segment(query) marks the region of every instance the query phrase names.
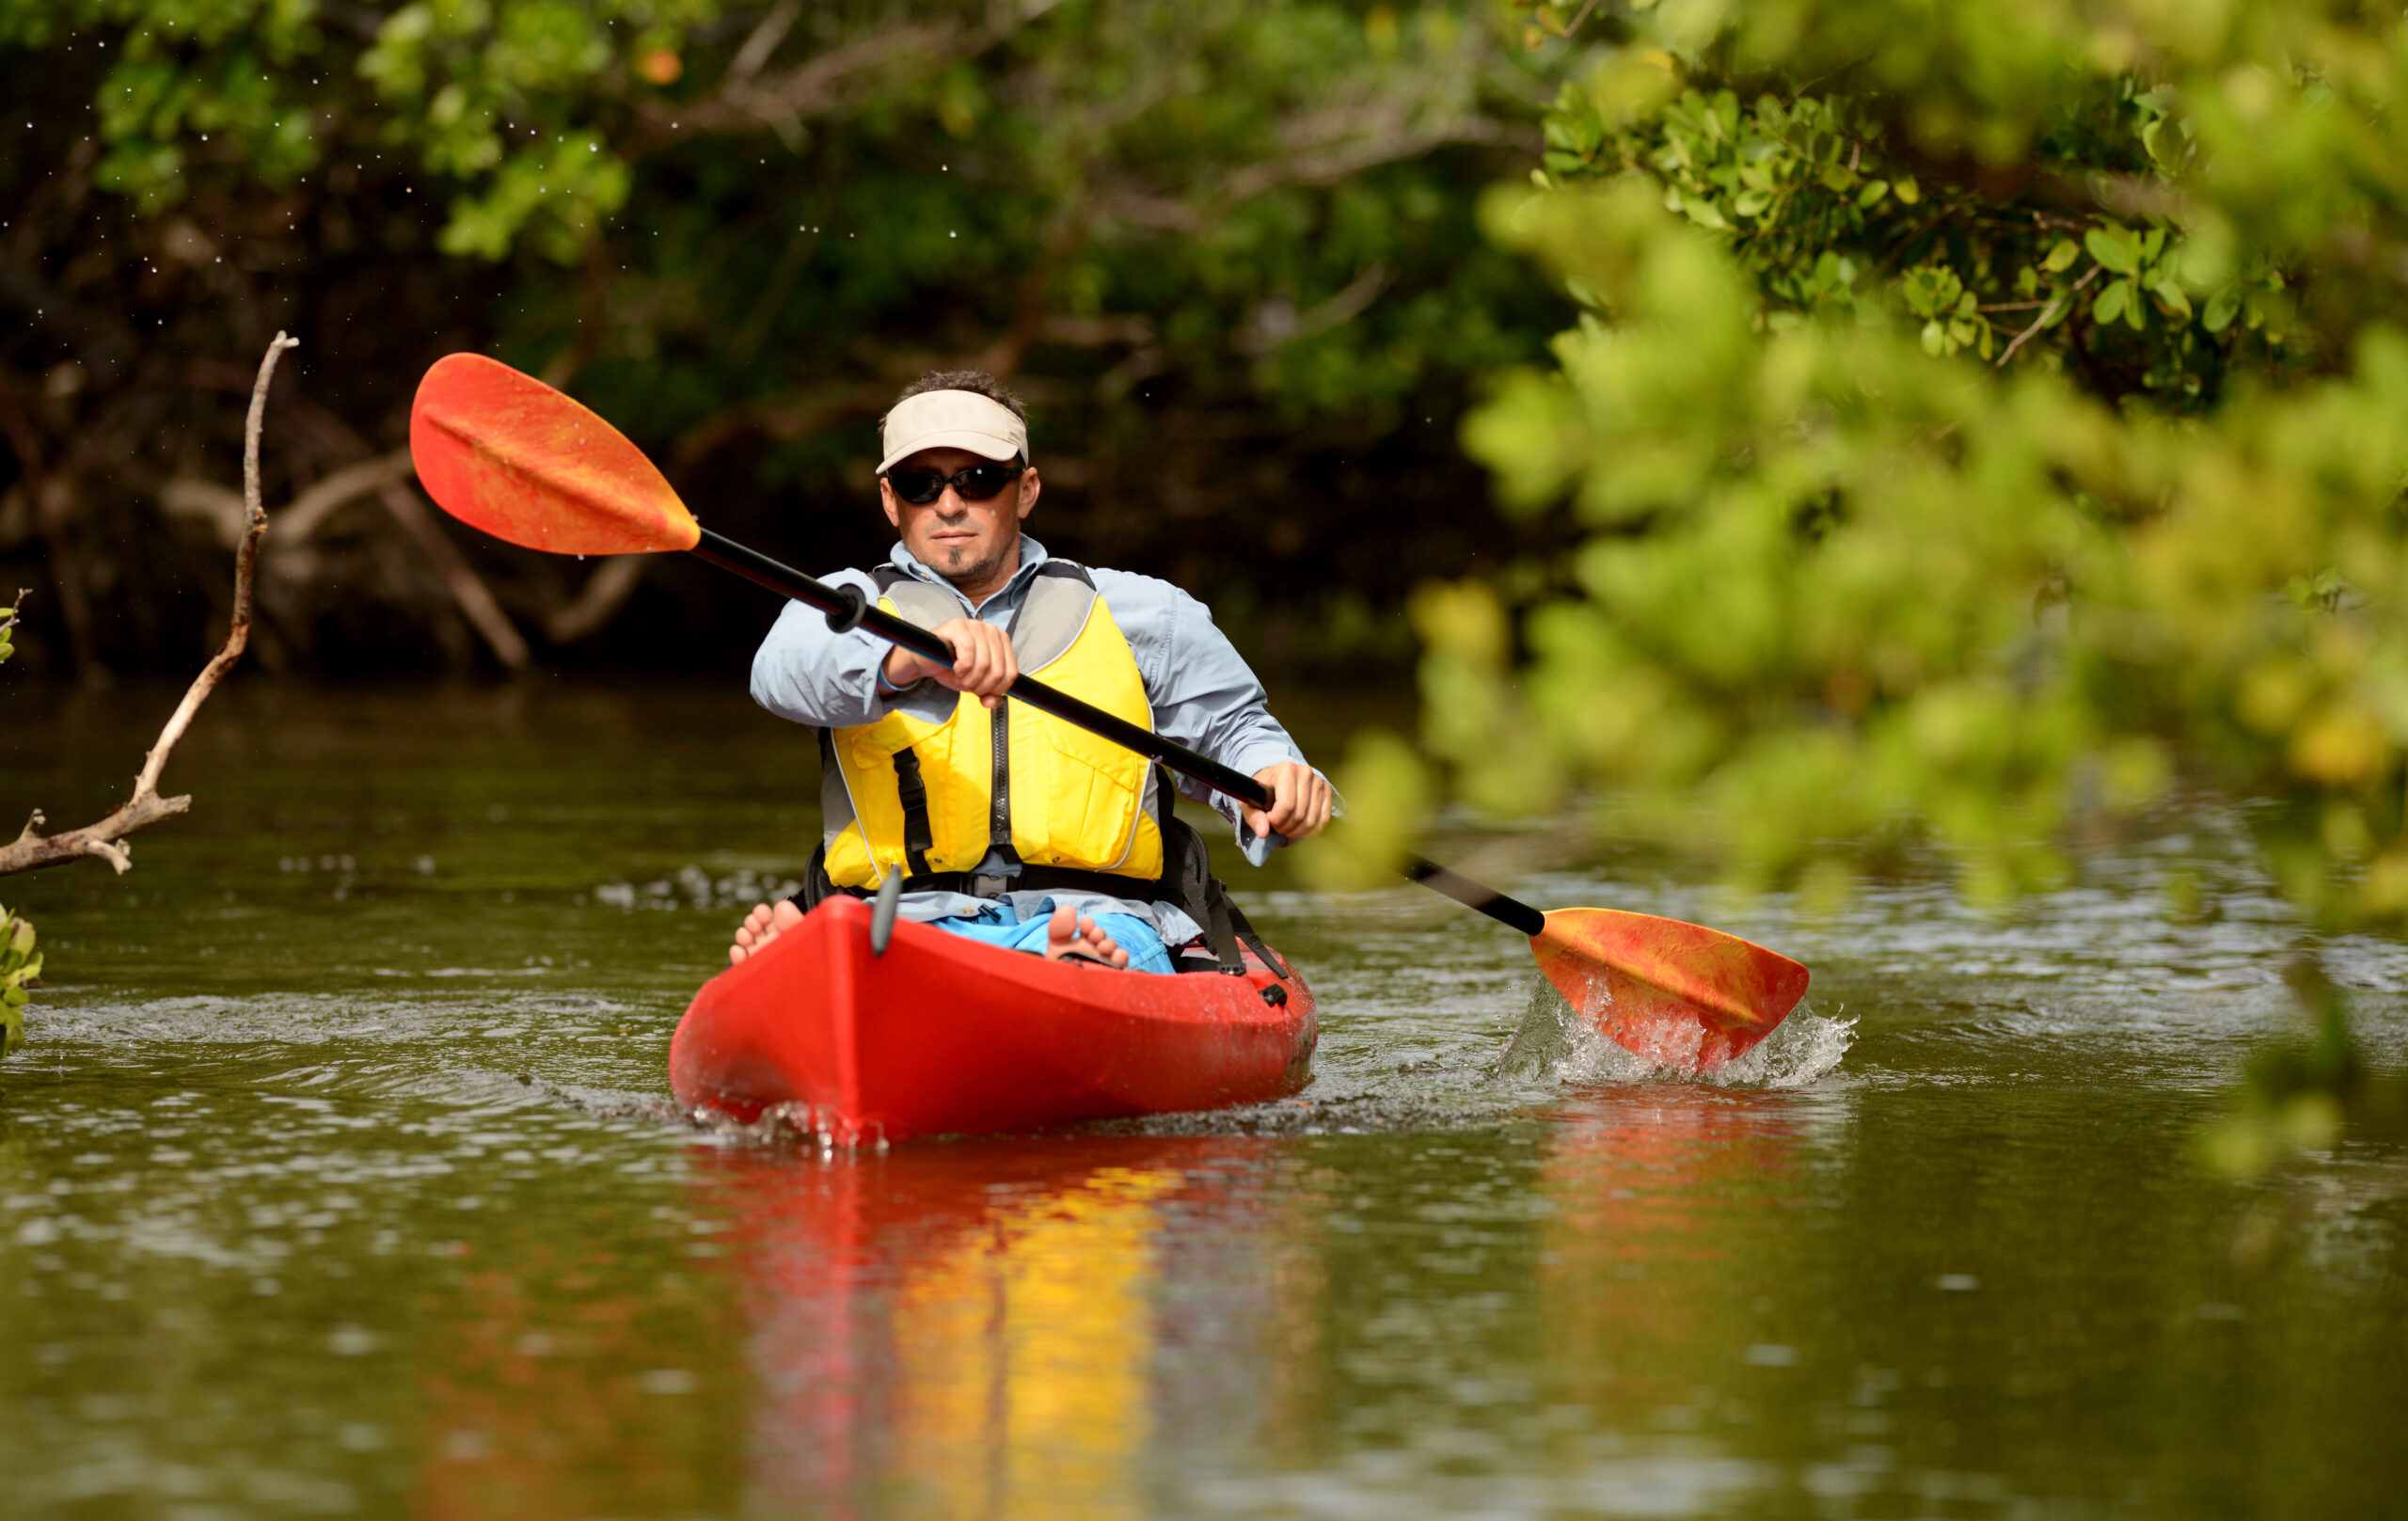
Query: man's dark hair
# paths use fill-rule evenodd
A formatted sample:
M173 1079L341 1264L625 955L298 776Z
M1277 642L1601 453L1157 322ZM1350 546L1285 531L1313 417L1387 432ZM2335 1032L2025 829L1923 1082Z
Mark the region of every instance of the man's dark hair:
M1020 398L987 372L969 370L927 372L904 388L895 398L895 404L915 396L936 390L961 390L982 395L1006 407L1024 422L1028 420L1025 405Z

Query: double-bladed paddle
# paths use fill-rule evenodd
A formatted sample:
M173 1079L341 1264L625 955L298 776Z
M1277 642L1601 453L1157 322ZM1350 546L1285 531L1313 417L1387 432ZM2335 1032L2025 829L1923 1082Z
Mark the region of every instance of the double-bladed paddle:
M686 551L820 610L836 631L857 628L949 665L955 654L938 636L872 605L855 589L828 585L702 527L650 460L610 424L560 391L495 360L456 353L433 365L418 390L411 419L411 450L420 480L437 503L465 523L510 543L558 554ZM1736 937L1675 920L1603 909L1538 910L1418 857L1407 858L1406 876L1529 936L1541 969L1570 1004L1610 1038L1656 1065L1688 1071L1710 1070L1751 1048L1782 1020L1803 996L1810 974L1801 964ZM1259 782L1022 673L1006 694L1259 808L1274 801Z

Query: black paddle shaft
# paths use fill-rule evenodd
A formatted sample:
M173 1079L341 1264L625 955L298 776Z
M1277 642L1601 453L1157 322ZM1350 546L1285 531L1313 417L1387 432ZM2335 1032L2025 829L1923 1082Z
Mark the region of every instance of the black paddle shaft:
M705 528L691 554L821 611L832 631L859 629L949 666L957 657L951 646L934 633L880 610L855 589L829 585ZM1261 809L1275 801L1269 790L1255 779L1022 673L1006 691L1008 696L1152 759L1208 786ZM1545 916L1535 909L1419 857L1409 856L1404 866L1408 878L1532 937L1545 929Z

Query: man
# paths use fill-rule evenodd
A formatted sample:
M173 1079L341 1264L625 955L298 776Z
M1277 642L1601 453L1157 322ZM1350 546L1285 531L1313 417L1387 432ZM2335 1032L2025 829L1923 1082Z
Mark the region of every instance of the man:
M1259 866L1275 847L1318 833L1330 818L1336 795L1267 711L1262 689L1199 602L1161 579L1057 561L1021 529L1040 497L1022 403L982 372L938 372L907 386L884 420L879 500L900 538L886 567L827 577L931 629L957 653L949 668L857 630L832 633L820 612L789 603L754 658L752 693L770 712L820 730L826 834L805 897L832 889L864 893L901 874L900 915L1002 945L1149 972L1173 971L1171 952L1205 931L1173 892L1187 827L1170 818L1165 772L1137 755L1002 695L1024 667L1053 685L1256 778L1274 797L1268 810L1242 804L1182 779L1179 785L1231 817L1246 858ZM730 961L739 961L801 918L802 905L755 906L737 932Z

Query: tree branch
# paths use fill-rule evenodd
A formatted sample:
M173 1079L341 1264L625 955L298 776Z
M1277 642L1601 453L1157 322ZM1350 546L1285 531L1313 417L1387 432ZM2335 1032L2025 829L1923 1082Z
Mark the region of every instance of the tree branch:
M2069 302L2071 298L2097 277L2102 266L2095 264L2083 277L2060 296L2051 301L2031 325L2016 336L1997 359L1995 367L2002 370L2020 349L2046 325L2061 303Z
M373 491L394 522L420 548L463 616L506 669L515 672L526 667L531 653L490 588L439 528L419 496L407 484L410 453L406 448L372 457L369 444L337 415L302 398L288 404L292 419L330 452L354 455L356 459L295 499L294 508L323 504L327 512L340 503L318 493L339 489L343 496ZM191 384L225 389L230 381L224 367L213 362L194 365Z
M107 861L119 874L131 868L130 848L123 841L136 830L190 809L191 797L160 798L156 786L169 756L199 708L247 645L253 612L252 589L259 547L269 522L260 496L259 447L266 396L280 355L298 342L279 331L270 343L258 371L246 424L244 494L249 527L237 549L234 605L225 643L190 687L148 753L130 800L97 823L52 836L41 833L45 816L37 809L15 842L0 849L0 876L94 857Z
M1466 114L1410 121L1412 102L1378 102L1363 106L1331 110L1280 123L1275 135L1289 150L1284 156L1227 175L1206 194L1193 199L1139 186L1111 186L1097 196L1101 214L1128 225L1186 235L1199 234L1248 200L1290 185L1324 186L1387 164L1417 159L1441 148L1458 145L1536 149L1536 135L1516 125Z
M916 68L924 77L984 53L1055 8L1059 0L998 0L984 20L974 25L949 20L882 27L778 73L764 72L770 55L784 40L795 19L793 5L775 6L742 46L718 87L708 96L672 103L649 102L640 109L644 146L656 146L678 134L774 131L798 143L802 121L859 107L899 71Z
M489 589L442 531L418 494L397 480L388 480L378 489L381 499L397 523L416 540L453 596L462 612L504 668L515 673L526 668L531 652Z
M278 534L269 553L281 555L307 543L334 513L353 500L409 476L413 467L409 451L404 447L381 456L341 467L293 497L277 515ZM178 476L162 483L156 490L160 504L169 515L203 521L230 549L239 545L249 520L242 496L214 482L193 476Z
M571 644L606 626L636 589L653 557L641 553L606 558L586 580L574 599L548 611L542 626L547 642L556 646Z

